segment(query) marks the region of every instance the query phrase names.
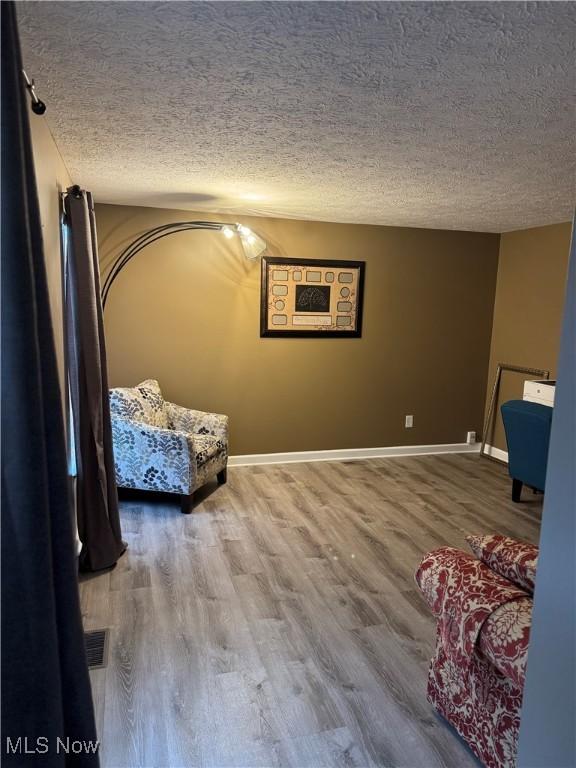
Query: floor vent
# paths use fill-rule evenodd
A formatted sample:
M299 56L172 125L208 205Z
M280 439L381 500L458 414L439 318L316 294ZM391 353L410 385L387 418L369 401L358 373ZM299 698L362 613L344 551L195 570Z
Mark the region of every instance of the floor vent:
M102 629L85 632L84 635L85 649L89 669L105 668L107 661L108 637L109 629Z

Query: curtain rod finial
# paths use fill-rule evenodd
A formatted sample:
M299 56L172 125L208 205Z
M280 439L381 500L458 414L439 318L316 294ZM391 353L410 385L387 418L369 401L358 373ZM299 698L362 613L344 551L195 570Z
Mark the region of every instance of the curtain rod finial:
M21 69L25 81L25 85L31 97L31 108L34 113L38 115L42 115L45 113L47 108L45 103L38 98L35 91L35 85L34 80L29 78L25 70Z

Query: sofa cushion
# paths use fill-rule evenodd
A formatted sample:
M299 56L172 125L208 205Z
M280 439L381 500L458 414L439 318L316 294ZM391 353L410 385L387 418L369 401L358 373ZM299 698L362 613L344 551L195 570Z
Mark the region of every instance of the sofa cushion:
M485 620L478 639L478 643L481 653L504 675L519 687L523 689L530 632L533 600L528 596L505 603L498 608Z
M112 414L129 420L143 423L164 429L170 429L169 419L165 408L164 401L158 382L154 380L147 380L132 388L115 388L110 391L110 405Z
M490 535L469 535L466 539L474 555L492 570L532 594L534 589L538 556L538 546L496 534Z

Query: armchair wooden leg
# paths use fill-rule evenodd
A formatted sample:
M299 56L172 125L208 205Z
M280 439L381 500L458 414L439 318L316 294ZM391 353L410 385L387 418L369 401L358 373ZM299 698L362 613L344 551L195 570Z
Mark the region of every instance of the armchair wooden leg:
M512 500L515 502L521 502L521 493L523 484L520 480L514 479L512 481Z
M217 480L219 484L225 484L227 481L227 468L224 468L224 469L217 473Z
M188 495L182 494L180 498L181 500L181 512L185 514L191 514L193 507L193 494Z

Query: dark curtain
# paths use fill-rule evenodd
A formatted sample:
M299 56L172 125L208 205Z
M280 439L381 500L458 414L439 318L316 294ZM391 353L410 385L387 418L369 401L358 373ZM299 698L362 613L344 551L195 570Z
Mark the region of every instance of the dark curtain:
M80 566L83 570L95 571L113 566L127 546L122 542L114 467L105 345L100 288L96 231L92 195L76 186L69 189L65 201L66 220L69 228L69 245L66 256L66 320L69 378L77 473L77 509L78 531L81 543Z
M2 372L1 574L2 686L2 766L98 766L98 756L84 752L74 756L58 749L57 738L95 742L96 737L91 692L85 656L78 591L74 536L67 476L67 462L62 409L49 304L28 117L28 100L22 81L22 68L14 3L1 2L1 276L2 315L1 332ZM26 753L25 748L46 753Z

